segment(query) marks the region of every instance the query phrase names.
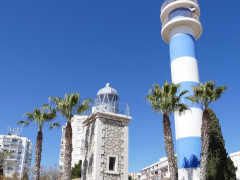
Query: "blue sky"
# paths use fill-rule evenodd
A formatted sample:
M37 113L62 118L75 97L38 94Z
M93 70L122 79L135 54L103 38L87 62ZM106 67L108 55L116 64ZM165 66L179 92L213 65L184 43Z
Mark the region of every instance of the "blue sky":
M130 103L132 119L130 125L129 170L136 171L156 161L165 154L164 150L161 115L153 113L150 106L145 99L146 94L153 83L162 83L170 80L170 65L168 45L161 40L160 31L161 26L159 17L161 1L157 0L125 0L119 1L105 0L101 1L97 0L44 0L40 1L28 0L0 1L0 104L1 123L0 134L7 133L8 126L15 127L18 120L22 120L22 116L24 112L33 110L33 108L47 102L48 96L62 96L67 92L79 92L82 97L95 98L97 91L104 86L106 82L110 82L118 91L122 102ZM239 69L240 65L239 56L240 29L239 18L239 1L232 1L228 4L224 1L200 1L201 11L201 19L204 31L202 36L196 43L201 81L214 80L220 85L226 85L230 87L220 100L212 106L220 119L228 153L240 150L239 135L239 109L240 105L239 96L240 87L239 82ZM43 157L42 165L53 165L58 163L58 159L61 130L44 131ZM35 143L36 128L32 127L23 129L23 135L28 137Z

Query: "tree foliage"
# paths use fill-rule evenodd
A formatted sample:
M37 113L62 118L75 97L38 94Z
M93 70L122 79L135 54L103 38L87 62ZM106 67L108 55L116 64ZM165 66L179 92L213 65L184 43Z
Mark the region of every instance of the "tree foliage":
M61 114L64 119L65 117L67 121L70 121L74 114L81 114L85 112L85 111L89 109L90 105L89 104L91 101L91 99L86 99L82 102L80 102L80 95L77 93L73 93L69 95L67 92L64 97L65 98L57 97L51 97L49 98L51 102L53 102L55 105L56 110Z
M131 175L128 175L128 180L133 180Z
M227 88L226 86L222 86L216 87L216 85L214 81L209 81L205 83L200 83L200 85L198 86L194 86L193 89L194 95L190 97L186 97L193 102L200 104L203 108L204 109L202 118L201 135L201 139L202 143L201 148L201 152L200 173L200 180L207 180L207 171L209 144L209 134L208 132L210 120L209 107L211 103L216 101L220 98L222 94Z
M42 130L44 124L52 121L56 116L56 110L50 106L45 104L40 107L42 108L36 108L32 111L34 112L28 112L24 113L24 115L26 118L26 120L20 121L16 124L27 126L32 123L38 124L37 125L39 130ZM55 125L56 125L56 123L52 123L50 126L50 128Z
M178 179L177 168L177 164L174 151L173 136L172 138L171 122L168 116L176 111L180 113L188 109L187 108L182 102L181 104L181 97L182 99L187 92L188 91L184 91L178 92L180 86L175 84L166 82L161 88L158 84L153 84L154 88L150 90L148 95L147 96L147 100L151 103L152 107L152 109L156 112L161 112L163 115L163 125L164 139L165 149L168 159L169 165L170 177L172 180L176 180Z
M49 98L50 100L54 105L58 113L60 113L62 116L67 122L67 124L65 130L65 143L64 162L64 169L63 176L64 180L68 180L70 179L72 174L71 171L72 151L72 129L71 120L74 114L82 114L89 109L90 105L91 99L86 99L81 102L81 99L79 93L74 93L70 94L70 95L66 93L64 97L65 98L57 97L51 97Z
M190 97L187 98L192 101L202 105L204 108L208 108L211 103L216 101L220 98L222 94L227 88L226 86L222 86L216 87L216 85L214 81L209 81L205 83L200 83L199 86L194 86L193 88L194 92L194 96Z
M42 148L43 134L42 130L45 123L48 123L52 121L56 116L56 110L50 106L45 104L46 105L42 105L41 108L36 108L32 111L34 112L27 112L23 115L26 117L26 120L19 121L18 124L22 125L27 126L32 123L34 123L37 125L38 129L36 140L35 156L34 171L34 180L40 180L40 168L41 160ZM57 123L53 123L50 125L50 129L58 125Z
M157 112L172 114L173 113L176 111L182 112L188 109L187 108L184 104L183 104L180 102L181 98L189 91L182 91L182 92L178 94L178 91L180 86L175 84L166 82L161 88L158 84L153 84L154 88L149 90L149 95L148 93L147 99L151 104L152 105L152 109Z
M75 165L72 169L72 179L76 178L80 178L81 176L82 161L80 160L77 165L76 163Z
M210 120L208 132L209 134L209 150L208 155L207 176L207 180L236 180L236 175L235 173L236 169L225 148L225 143L222 134L221 127L219 121L212 109L209 110Z

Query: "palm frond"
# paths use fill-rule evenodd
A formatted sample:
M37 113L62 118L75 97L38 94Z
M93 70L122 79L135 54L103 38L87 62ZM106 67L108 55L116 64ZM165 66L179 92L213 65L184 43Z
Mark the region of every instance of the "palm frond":
M179 85L171 84L170 87L170 92L172 96L175 96L179 88Z
M42 110L51 110L53 108L48 104L43 104L41 107Z
M181 91L179 95L178 95L180 98L189 92L188 90L183 90L185 91Z
M49 129L58 128L60 127L60 124L55 122L56 123L52 123L49 128Z
M20 125L27 126L31 123L30 122L21 120L22 121L18 121L17 124Z
M228 88L225 86L216 87L216 85L214 81L209 81L205 83L200 83L199 86L194 86L193 89L194 93L193 97L187 97L190 101L195 102L202 105L207 108L211 102L215 101L220 98L221 94Z
M49 101L55 103L55 104L59 103L62 99L63 98L50 96L49 99Z
M194 103L198 102L198 98L194 96L190 96L185 98L191 101L192 102L196 102Z
M215 81L209 81L205 83L206 90L207 89L213 90L215 86Z
M80 99L80 95L78 93L74 93L70 95L69 98L69 102L71 107L73 107L78 104Z
M182 96L184 96L187 92L188 91L184 91L179 94L181 95L176 95L178 94L178 90L180 86L172 83L165 82L163 86L162 87L158 86L160 85L154 84L152 89L150 89L148 94L147 97L148 102L152 105L152 109L157 112L170 113L170 114L174 112L174 111L178 111L180 110L181 112L187 109L187 107L182 104L181 103Z
M50 100L54 102L55 104L55 106L54 106L57 112L61 114L64 117L62 118L66 118L67 121L71 119L75 113L80 112L78 113L82 113L85 111L90 107L89 102L90 104L90 100L86 99L81 105L80 101L80 97L79 93L73 93L71 94L65 93L64 98L58 98L50 97Z
M90 108L90 103L93 101L91 99L87 99L83 101L82 104L80 104L77 110L77 113L82 114Z
M24 117L26 117L29 121L33 121L34 119L34 114L29 112L25 112L27 113L24 113Z
M189 109L185 104L178 104L176 109L177 109L180 114Z
M223 92L227 90L227 87L225 86L221 86L216 88L214 93L213 94L213 100L215 101L219 98L220 98Z

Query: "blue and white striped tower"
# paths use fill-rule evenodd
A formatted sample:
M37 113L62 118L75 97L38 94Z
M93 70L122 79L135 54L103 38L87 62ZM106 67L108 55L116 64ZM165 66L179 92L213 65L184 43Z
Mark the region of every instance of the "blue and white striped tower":
M193 95L193 88L191 87L199 84L199 77L197 61L195 53L195 42L200 36L202 32L202 27L199 20L200 14L200 9L197 0L165 0L161 8L162 31L161 32L163 40L170 45L171 72L173 83L180 85L180 91L184 90L188 90L189 92L187 96ZM201 137L202 109L198 104L192 103L184 98L182 100L190 109L182 114L175 112L176 149L178 160L178 172L179 180L199 180L200 167Z

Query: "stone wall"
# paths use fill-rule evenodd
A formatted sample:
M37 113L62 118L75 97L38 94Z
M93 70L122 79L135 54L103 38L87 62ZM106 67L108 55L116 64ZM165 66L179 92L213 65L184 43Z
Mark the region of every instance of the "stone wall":
M120 118L117 114L98 113L93 115L87 120L85 143L85 159L83 163L83 173L82 180L128 180L128 123L130 119L129 117ZM115 170L109 171L109 160L110 156L116 158L115 166Z
M88 180L93 179L93 174L94 156L94 150L95 144L94 140L95 132L95 120L94 122L90 124L86 127L85 144L85 158L83 162L83 180Z
M104 146L102 147L104 152L102 167L104 170L104 180L118 180L123 179L124 171L124 157L125 159L124 143L125 139L124 138L124 131L125 123L121 122L122 121L108 120L101 120L104 126L103 132L104 134ZM117 158L117 172L112 173L108 171L108 157L111 156L116 156Z

